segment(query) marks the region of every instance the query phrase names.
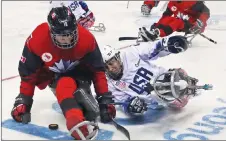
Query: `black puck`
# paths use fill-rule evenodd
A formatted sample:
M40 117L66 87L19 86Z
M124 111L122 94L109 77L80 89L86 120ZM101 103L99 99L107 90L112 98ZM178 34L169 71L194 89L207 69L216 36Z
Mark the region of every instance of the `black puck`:
M53 130L57 130L58 128L58 124L49 124L49 129Z

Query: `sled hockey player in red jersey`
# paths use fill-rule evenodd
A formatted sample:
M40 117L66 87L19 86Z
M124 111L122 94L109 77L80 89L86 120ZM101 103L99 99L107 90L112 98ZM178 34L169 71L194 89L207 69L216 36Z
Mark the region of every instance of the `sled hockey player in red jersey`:
M188 42L186 37L180 36L172 36L153 42L147 42L129 46L129 47L124 50L118 50L108 45L101 48L101 52L105 63L106 71L108 82L109 89L114 96L114 101L119 105L121 105L125 113L129 115L143 115L147 111L148 107L155 109L167 107L175 108L180 109L187 105L190 98L198 95L200 91L197 89L203 89L207 90L212 88L211 85L197 86L198 80L189 76L184 70L180 68L166 69L162 67L159 67L153 64L152 61L170 54L175 54L183 52L187 50L188 46Z
M198 34L204 32L205 28L207 25L207 20L208 20L210 16L210 12L208 8L206 6L203 1L169 1L167 8L158 22L153 24L150 29L150 30L145 28L145 27L140 28L139 30L141 36L144 41L153 41L157 39L159 37L164 37L169 35L176 31L179 32L184 32L187 34Z
M141 12L143 15L147 15L146 16L151 14L151 10L155 7L157 7L160 1L158 0L146 0L148 1L144 1L142 6L141 7Z
M94 137L98 130L95 121L98 115L100 114L101 121L105 123L111 121L111 119L115 117L116 113L114 105L111 105L112 101L112 94L108 91L108 87L104 69L104 63L97 43L94 36L87 30L77 23L74 15L68 7L63 6L52 8L48 15L48 21L37 26L30 36L26 40L21 59L19 63L19 72L21 79L19 95L16 98L11 114L14 120L18 122L27 123L31 121L30 113L36 86L41 90L49 86L54 93L60 106L66 120L66 126L67 128L75 139L89 139ZM90 89L91 81L93 82L96 94L96 100L93 96ZM93 132L87 130L90 126L94 128Z

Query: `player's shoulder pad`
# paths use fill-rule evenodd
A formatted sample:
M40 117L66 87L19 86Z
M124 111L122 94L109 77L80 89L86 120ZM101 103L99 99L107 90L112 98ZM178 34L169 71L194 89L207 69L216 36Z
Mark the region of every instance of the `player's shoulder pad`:
M78 43L82 43L83 46L88 46L88 48L89 52L94 50L96 47L96 41L94 35L87 29L78 24Z
M41 47L42 48L44 44L48 44L50 37L51 39L49 28L48 23L44 22L46 23L43 23L37 26L27 39L25 44L31 51L35 53L35 51L36 53L38 49L39 51Z

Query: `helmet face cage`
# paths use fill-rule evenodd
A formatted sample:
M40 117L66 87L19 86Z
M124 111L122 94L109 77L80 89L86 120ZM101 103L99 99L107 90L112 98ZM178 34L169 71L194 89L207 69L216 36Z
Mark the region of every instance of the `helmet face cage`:
M109 77L114 80L118 80L121 79L121 78L123 74L123 67L120 56L120 52L119 52L115 54L112 58L105 62L106 73L108 76ZM116 73L112 72L109 71L107 65L112 59L114 59L119 62L121 68L119 72Z
M52 32L51 33L51 37L53 42L58 48L65 49L69 49L74 47L77 42L78 38L77 29L69 33L65 33L59 34ZM69 44L65 43L61 43L57 41L56 36L73 37L72 38L71 43Z
M50 32L53 43L58 47L62 49L69 49L74 47L78 40L78 32L76 20L75 16L72 12L68 7L62 6L63 7L58 7L52 8L48 16L48 23L50 28ZM60 43L56 38L57 36L70 37L72 37L72 39L70 43Z

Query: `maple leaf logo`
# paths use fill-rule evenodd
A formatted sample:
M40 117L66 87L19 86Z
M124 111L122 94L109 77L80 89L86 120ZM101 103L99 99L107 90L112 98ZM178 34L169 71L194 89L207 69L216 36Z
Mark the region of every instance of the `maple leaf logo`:
M49 67L50 70L57 73L64 73L68 71L73 69L73 68L79 64L79 61L77 61L71 62L70 60L66 61L65 61L61 59L58 64L58 62L55 62L54 66L53 67Z

